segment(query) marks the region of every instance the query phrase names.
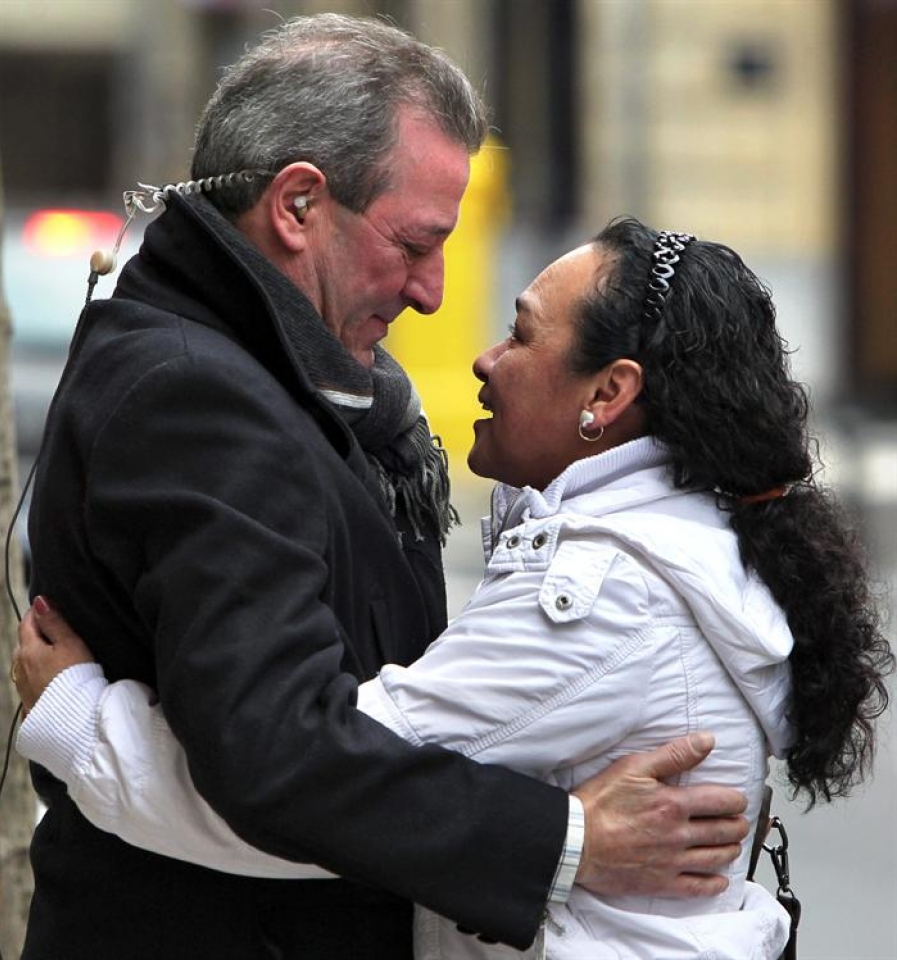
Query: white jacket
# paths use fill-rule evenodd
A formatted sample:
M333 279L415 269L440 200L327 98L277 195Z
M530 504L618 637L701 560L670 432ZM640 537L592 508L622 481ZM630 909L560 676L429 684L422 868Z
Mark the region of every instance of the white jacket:
M484 521L486 576L463 612L412 667L385 666L377 679L361 686L358 706L412 742L437 742L480 761L504 764L569 790L619 757L652 748L695 729L712 730L718 744L709 758L681 781L727 783L747 793L751 821L757 817L770 750L781 755L790 737L784 713L791 686L787 658L793 642L783 614L759 579L743 570L735 536L711 496L675 491L667 477L665 451L647 437L572 465L544 491L495 489L492 522ZM262 854L239 840L193 790L183 756L146 687L128 681L108 686L95 665L72 668L55 679L23 724L17 748L67 782L73 798L92 822L148 849L232 872L264 876L327 876L322 871ZM778 956L787 938L787 917L766 890L745 881L749 844L729 870L730 887L720 896L696 901L632 896L599 900L576 887L566 907L551 907L546 930L547 955L560 960L608 958L758 960ZM461 960L529 956L464 935L449 921L419 908L416 920L415 952L418 960Z

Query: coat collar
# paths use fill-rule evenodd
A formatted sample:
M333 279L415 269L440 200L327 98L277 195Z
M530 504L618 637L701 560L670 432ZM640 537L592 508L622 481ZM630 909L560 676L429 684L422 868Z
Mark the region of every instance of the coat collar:
M139 253L124 268L114 295L139 299L227 334L236 339L293 391L309 397L318 392L292 350L287 332L291 324L323 324L323 320L302 292L257 250L246 237L201 196L182 197L175 194L166 199L167 209L148 226Z
M522 517L546 518L565 512L577 513L581 497L589 497L588 512L593 516L598 508L601 514L609 514L671 495L671 486L666 475L666 466L670 459L667 449L652 437L643 437L593 456L576 461L568 467L541 492L531 487L515 488L499 483L493 491L491 526L494 532L515 525ZM597 503L592 495L599 489L602 497ZM633 484L632 476L639 472L639 484Z
M304 294L203 196L168 196L165 211L148 226L139 252L124 266L113 296L138 300L214 329L234 339L280 381L312 415L338 452L361 473L364 457L348 425L318 391L290 341L289 327L312 323L323 327L323 320Z

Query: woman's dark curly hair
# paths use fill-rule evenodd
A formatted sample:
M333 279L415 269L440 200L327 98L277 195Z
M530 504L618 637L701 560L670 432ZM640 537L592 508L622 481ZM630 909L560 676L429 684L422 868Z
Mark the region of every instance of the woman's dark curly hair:
M618 357L632 358L643 367L643 388L639 400L649 432L664 443L671 453L673 479L676 487L715 492L737 535L743 563L758 573L786 614L795 642L790 658L794 690L788 713L795 737L787 755L788 778L796 793L804 790L809 804L847 795L869 770L874 752L873 721L887 709L888 695L884 678L894 667L894 657L882 632L859 544L832 494L816 484L816 445L807 432L809 405L806 389L791 378L786 347L777 331L770 293L734 251L718 243L693 241L681 254L661 316L644 311L658 233L629 218L614 221L593 241L612 261L583 303L569 364L576 373L596 372ZM791 488L787 496L751 503L738 499L784 486Z

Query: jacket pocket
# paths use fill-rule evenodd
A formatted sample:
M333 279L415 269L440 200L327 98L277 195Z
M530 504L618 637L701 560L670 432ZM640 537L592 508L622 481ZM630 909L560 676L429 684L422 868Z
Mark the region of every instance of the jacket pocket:
M558 549L545 576L539 595L539 604L549 619L556 623L564 623L582 619L588 615L602 586L605 577L616 555L615 551L604 549L593 551L583 550L582 545L562 544Z

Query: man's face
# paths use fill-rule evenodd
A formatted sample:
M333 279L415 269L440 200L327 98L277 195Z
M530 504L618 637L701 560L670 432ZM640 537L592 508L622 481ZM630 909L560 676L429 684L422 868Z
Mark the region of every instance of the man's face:
M469 157L464 146L448 138L429 120L407 107L399 114L399 135L391 166L391 183L362 214L354 213L327 197L328 215L309 249L313 274L303 288L319 310L328 327L363 366L373 365L373 346L387 335L389 325L407 306L424 314L434 312L442 303L444 280L443 244L457 223L459 205L469 178Z

